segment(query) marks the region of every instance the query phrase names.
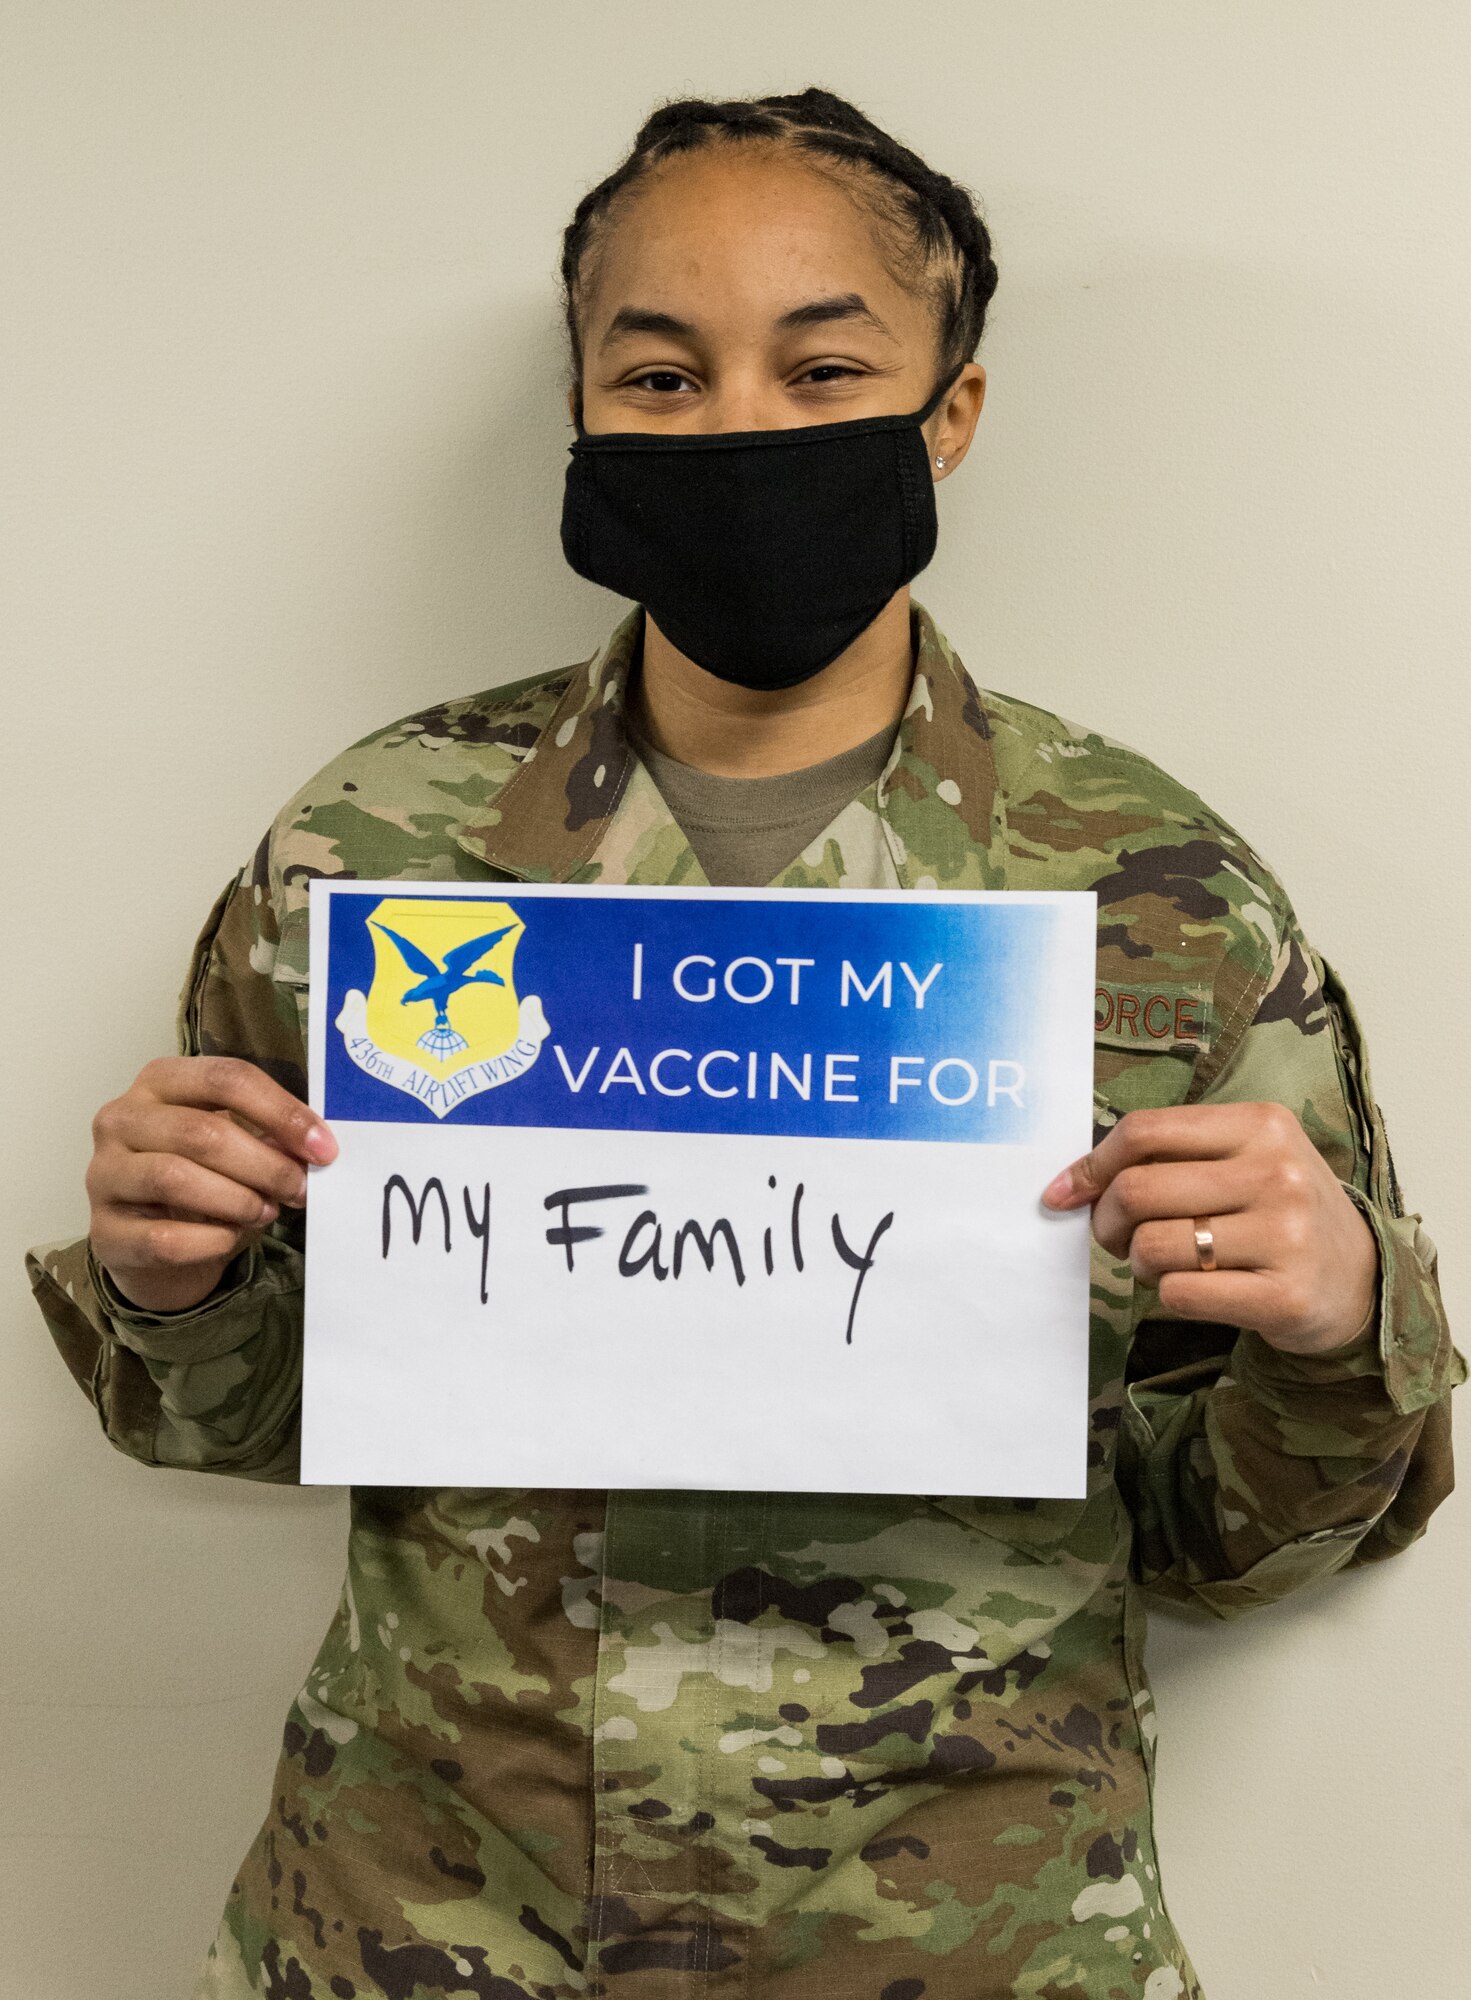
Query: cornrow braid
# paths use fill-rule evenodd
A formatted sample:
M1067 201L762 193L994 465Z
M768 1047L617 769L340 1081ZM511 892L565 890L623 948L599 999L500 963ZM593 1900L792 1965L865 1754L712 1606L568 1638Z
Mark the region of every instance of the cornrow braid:
M938 323L939 382L947 380L976 352L997 280L990 235L969 190L933 169L849 102L820 87L798 93L733 100L680 99L663 103L644 121L624 162L580 200L562 239L561 279L574 382L580 387L583 362L580 323L589 265L618 198L665 159L718 142L762 140L784 143L812 156L814 164L830 163L863 198L893 245L895 265L919 263Z

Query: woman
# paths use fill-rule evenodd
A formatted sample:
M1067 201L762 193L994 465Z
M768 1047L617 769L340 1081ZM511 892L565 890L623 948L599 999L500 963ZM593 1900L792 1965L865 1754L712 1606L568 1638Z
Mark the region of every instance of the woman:
M965 193L825 91L742 102L669 104L648 120L624 165L580 204L564 246L576 426L563 538L573 565L636 600L593 660L412 716L351 749L294 799L207 921L182 998L180 1057L154 1063L97 1118L90 1240L37 1255L41 1308L118 1446L143 1461L289 1482L297 1465L304 1171L336 1150L303 1104L307 880L321 873L420 879L1090 889L1099 895L1098 1142L1044 1196L1094 1213L1090 1492L1086 1500L358 1488L343 1602L288 1722L270 1812L234 1887L199 1993L290 2000L732 1993L955 2000L1002 1994L1171 1997L1200 1991L1163 1905L1150 1822L1151 1709L1141 1664L1143 1586L1230 1614L1412 1541L1448 1485L1447 1392L1464 1372L1447 1339L1430 1245L1402 1208L1352 1009L1271 875L1231 828L1146 760L1012 698L978 691L908 585L933 543L933 487L964 460L985 396L976 350L996 275L986 231Z

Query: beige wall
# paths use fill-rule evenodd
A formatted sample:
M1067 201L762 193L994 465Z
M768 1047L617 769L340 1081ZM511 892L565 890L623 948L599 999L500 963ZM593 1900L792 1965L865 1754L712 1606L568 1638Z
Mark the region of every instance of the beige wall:
M379 0L4 0L0 7L0 561L6 572L6 1017L16 1141L7 1147L0 1430L0 2000L179 2000L266 1799L280 1721L335 1601L344 1528L340 1498L143 1471L109 1452L21 1291L20 1246L80 1226L89 1113L169 1041L173 996L194 927L287 792L346 741L413 705L576 658L605 629L612 603L563 571L555 537L564 441L552 274L562 222L659 94L832 84L984 193L1002 264L980 448L942 497L942 552L920 590L981 680L1085 718L1143 748L1209 796L1283 871L1314 939L1341 966L1367 1020L1403 1177L1442 1245L1451 1304L1465 1317L1466 672L1468 15L1460 4L1008 4L408 4ZM1466 1990L1468 1508L1453 1501L1408 1557L1227 1629L1159 1621L1151 1647L1162 1714L1161 1830L1172 1902L1214 2000L1385 2000Z

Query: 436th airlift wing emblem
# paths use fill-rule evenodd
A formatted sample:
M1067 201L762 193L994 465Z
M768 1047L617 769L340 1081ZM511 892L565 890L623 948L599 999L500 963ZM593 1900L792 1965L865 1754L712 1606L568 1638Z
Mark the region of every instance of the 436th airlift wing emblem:
M351 1060L368 1075L416 1097L439 1118L465 1099L523 1076L536 1060L549 1028L538 996L517 997L513 959L526 925L518 912L501 902L401 897L381 899L365 918L374 953L374 974L367 993L355 988L346 993L336 1022Z

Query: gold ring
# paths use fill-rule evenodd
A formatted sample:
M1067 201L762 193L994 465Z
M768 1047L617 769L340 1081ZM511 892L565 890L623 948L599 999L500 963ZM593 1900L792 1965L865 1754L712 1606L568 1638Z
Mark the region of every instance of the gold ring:
M1196 1217L1193 1223L1194 1242L1198 1268L1204 1272L1213 1272L1218 1268L1216 1259L1214 1234L1208 1217Z

